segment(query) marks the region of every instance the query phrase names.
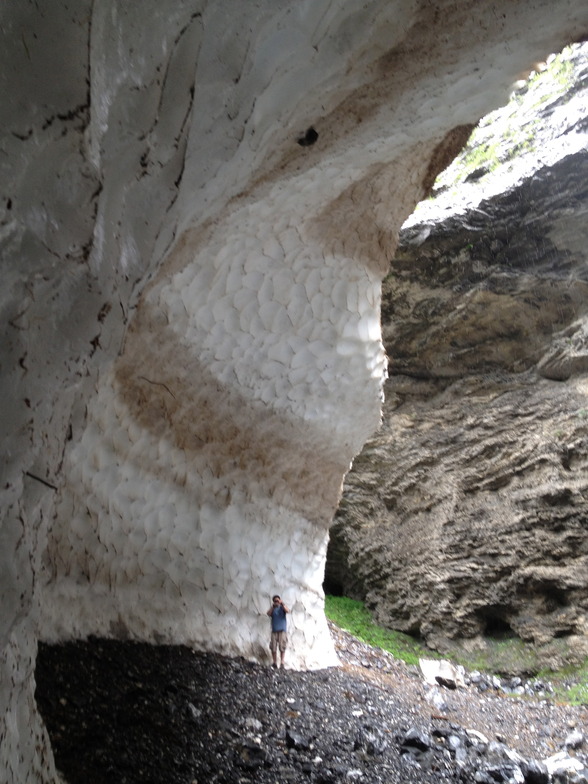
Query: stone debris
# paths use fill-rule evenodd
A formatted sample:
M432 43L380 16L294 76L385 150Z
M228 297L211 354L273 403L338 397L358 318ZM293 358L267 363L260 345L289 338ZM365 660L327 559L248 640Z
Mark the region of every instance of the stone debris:
M49 730L58 765L68 784L96 784L160 782L164 784L276 784L340 784L354 781L369 784L501 784L586 784L588 780L588 755L582 730L588 722L586 707L563 706L548 698L509 696L502 683L464 672L464 685L456 688L425 683L420 668L408 666L382 651L363 644L330 624L342 667L306 672L279 670L245 661L195 652L183 646L160 646L99 640L55 646L41 646L37 671L37 700ZM445 699L442 712L427 698L433 691ZM478 686L487 681L485 692Z
M577 782L588 782L588 768L579 759L569 756L564 750L552 756L545 760L545 764L550 775L558 780Z
M566 748L577 749L583 745L585 741L584 735L578 730L575 730L567 736L565 740L565 744Z
M464 668L458 665L454 665L450 662L446 660L433 660L420 658L419 665L426 682L432 685L438 684L453 689L466 684L464 678L465 672Z

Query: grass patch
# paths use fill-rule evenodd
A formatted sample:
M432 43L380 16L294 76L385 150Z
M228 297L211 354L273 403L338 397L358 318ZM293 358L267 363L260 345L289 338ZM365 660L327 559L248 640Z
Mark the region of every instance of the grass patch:
M588 657L579 667L567 667L559 671L555 672L548 670L543 670L538 673L539 678L550 681L554 689L555 698L573 705L588 705Z
M470 671L476 670L482 672L505 677L516 675L527 678L536 677L540 668L540 660L535 648L517 637L510 637L501 639L497 637L484 637L483 647L472 650L466 650L458 641L454 642L454 646L447 654L447 658L463 666Z
M588 671L585 674L585 681L582 683L577 683L571 686L561 686L556 683L554 685L554 690L557 697L573 705L588 705Z
M538 130L544 121L539 109L544 104L556 101L569 100L582 86L582 81L578 74L578 67L574 63L574 46L569 46L558 55L549 58L546 70L532 73L524 86L515 91L508 105L489 113L479 122L462 151L448 168L440 174L430 197L434 198L435 192L446 190L457 193L457 188L472 175L477 173L477 179L494 172L500 167L536 150L538 142Z
M340 628L348 632L360 640L372 646L380 648L390 653L396 658L412 665L418 664L419 658L440 658L438 655L421 645L410 636L406 634L386 629L375 624L366 608L362 602L344 597L327 596L325 598L325 611L327 618Z
M553 687L555 698L572 705L588 705L588 658L579 667L570 667L557 671L541 669L535 649L517 638L503 639L486 639L483 650L467 651L457 645L454 650L442 656L420 644L409 635L386 629L375 624L363 602L347 598L327 595L325 599L325 613L327 618L340 628L348 632L361 641L388 652L398 659L410 665L418 665L419 658L444 658L462 666L468 671L478 670L487 674L508 675L515 674L550 682Z

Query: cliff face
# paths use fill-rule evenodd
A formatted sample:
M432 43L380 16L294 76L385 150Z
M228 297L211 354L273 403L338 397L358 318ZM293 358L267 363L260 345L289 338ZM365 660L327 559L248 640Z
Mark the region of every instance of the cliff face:
M93 2L28 4L12 0L1 6L3 283L0 298L5 334L1 350L3 407L0 652L1 768L12 781L51 779L50 751L34 707L35 641L99 634L174 641L252 658L267 656L265 608L270 594L278 589L292 608L293 663L313 668L336 660L322 610L322 580L328 530L348 464L377 426L385 363L379 324L380 291L400 226L483 113L504 101L510 84L529 64L586 33L588 12L570 0L513 4L507 0L474 10L469 2L213 2Z
M568 50L514 94L510 105L486 118L462 156L440 180L433 198L419 207L404 228L383 293L383 334L390 362L383 427L353 463L332 535L327 572L328 585L366 598L380 623L421 635L433 647L445 651L456 643L483 647L485 636L512 635L534 644L545 664L580 659L588 654L588 353L586 340L588 307L586 102L588 98L586 45Z

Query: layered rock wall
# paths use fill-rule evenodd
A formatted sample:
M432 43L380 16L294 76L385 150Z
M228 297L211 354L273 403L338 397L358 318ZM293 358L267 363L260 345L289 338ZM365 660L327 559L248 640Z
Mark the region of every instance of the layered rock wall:
M379 328L379 289L402 222L483 112L505 99L509 84L534 60L584 33L587 13L569 0L520 4L361 2L145 2L139 7L111 2L25 4L12 0L2 5L2 237L5 275L0 302L6 331L2 347L3 451L1 558L0 768L8 781L52 779L50 752L35 710L33 670L37 635L51 640L94 633L188 642L216 650L258 657L267 632L261 614L269 593L279 589L293 606L292 664L322 666L335 659L322 614L321 580L328 526L348 464L378 422L384 364Z
M383 333L391 364L383 427L353 464L332 536L327 575L330 587L367 599L380 623L422 636L431 646L445 652L458 645L484 649L494 638L519 638L534 647L530 658L537 667L582 661L588 653L588 532L587 528L588 404L586 198L587 163L585 115L588 69L586 44L562 52L544 73L518 89L508 107L485 119L459 162L439 180L436 197L419 206L403 230L383 295ZM524 668L530 659L510 664Z

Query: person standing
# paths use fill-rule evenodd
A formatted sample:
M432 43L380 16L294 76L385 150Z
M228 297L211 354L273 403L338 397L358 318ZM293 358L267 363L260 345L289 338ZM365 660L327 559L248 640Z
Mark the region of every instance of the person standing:
M284 664L285 652L288 644L287 627L287 621L286 616L289 611L279 595L272 596L272 604L266 614L271 618L271 631L270 648L272 655L274 668L278 668L277 657L277 651L279 647L280 653L281 667L284 668Z

